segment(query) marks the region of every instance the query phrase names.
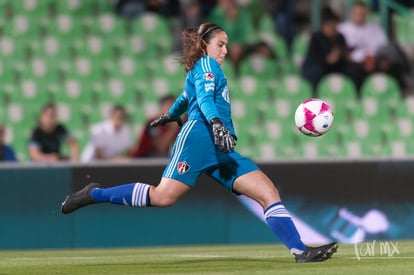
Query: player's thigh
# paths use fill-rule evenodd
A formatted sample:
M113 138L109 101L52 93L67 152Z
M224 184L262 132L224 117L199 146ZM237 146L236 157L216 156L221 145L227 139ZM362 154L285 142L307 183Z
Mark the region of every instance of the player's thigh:
M210 129L208 129L206 124L202 122L193 120L189 120L182 128L174 147L170 160L163 173L163 178L173 179L192 187L196 184L197 180L202 173L211 166L215 166L218 162L216 154L216 148L213 143Z
M245 195L258 202L264 209L276 202L281 200L277 189L271 179L264 174L261 170L257 170L245 174L240 176L236 178L233 184L233 190L238 193Z
M151 205L161 207L167 207L173 204L181 197L191 189L191 187L177 180L169 178L165 178L163 177L160 182L158 186L152 186L150 192L150 197Z

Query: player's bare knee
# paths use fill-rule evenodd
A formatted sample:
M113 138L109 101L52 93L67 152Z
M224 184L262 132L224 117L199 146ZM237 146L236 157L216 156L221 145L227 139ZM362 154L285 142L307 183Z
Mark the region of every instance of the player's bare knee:
M164 198L159 198L161 199L157 201L157 205L156 206L163 208L169 207L170 206L174 204L177 200L176 198L170 197L162 197Z

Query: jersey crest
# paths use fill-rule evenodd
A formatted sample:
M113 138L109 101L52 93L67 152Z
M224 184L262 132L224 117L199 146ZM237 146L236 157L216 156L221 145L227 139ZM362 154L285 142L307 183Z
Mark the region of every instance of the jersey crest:
M215 76L214 75L213 73L209 72L210 73L205 73L203 77L204 77L205 80L210 81L214 81Z
M179 174L184 174L191 168L187 163L186 161L182 161L184 162L179 162L177 165L177 170Z

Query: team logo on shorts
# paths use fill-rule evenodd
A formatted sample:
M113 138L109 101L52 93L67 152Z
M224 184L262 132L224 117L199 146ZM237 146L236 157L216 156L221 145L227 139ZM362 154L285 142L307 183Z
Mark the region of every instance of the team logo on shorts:
M177 166L177 169L179 174L183 174L187 172L191 167L188 165L186 161L182 162L179 162Z
M205 73L204 75L204 79L210 81L214 81L214 74L212 73Z

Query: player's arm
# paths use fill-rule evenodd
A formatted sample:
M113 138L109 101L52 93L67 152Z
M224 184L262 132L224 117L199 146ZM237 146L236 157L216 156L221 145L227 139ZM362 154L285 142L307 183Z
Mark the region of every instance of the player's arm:
M59 159L59 155L56 153L51 153L47 154L42 152L39 145L35 143L31 142L29 146L29 154L32 161L52 161L50 162L58 161Z
M214 99L215 91L215 76L213 71L208 72L203 70L195 73L195 86L197 101L199 107L204 116L211 125L214 138L214 144L222 151L226 152L233 151L236 144L236 139L224 125L220 119L215 103Z
M79 146L75 138L71 136L68 136L66 139L66 141L69 147L70 153L70 160L73 161L79 161L79 157L80 155L79 150Z
M188 105L188 97L186 91L184 90L176 100L172 106L170 108L168 112L168 115L172 118L177 118L179 117L187 111Z
M176 121L179 126L182 126L182 121L180 116L185 112L187 111L188 103L188 97L185 90L184 90L176 100L167 113L163 114L159 117L151 122L150 122L149 126L151 127L162 126L170 122Z
M220 118L216 107L214 99L215 91L216 87L215 86L215 76L213 71L207 71L201 70L194 72L194 79L195 87L197 102L198 106L203 114L207 121L211 122L212 119L216 118Z

